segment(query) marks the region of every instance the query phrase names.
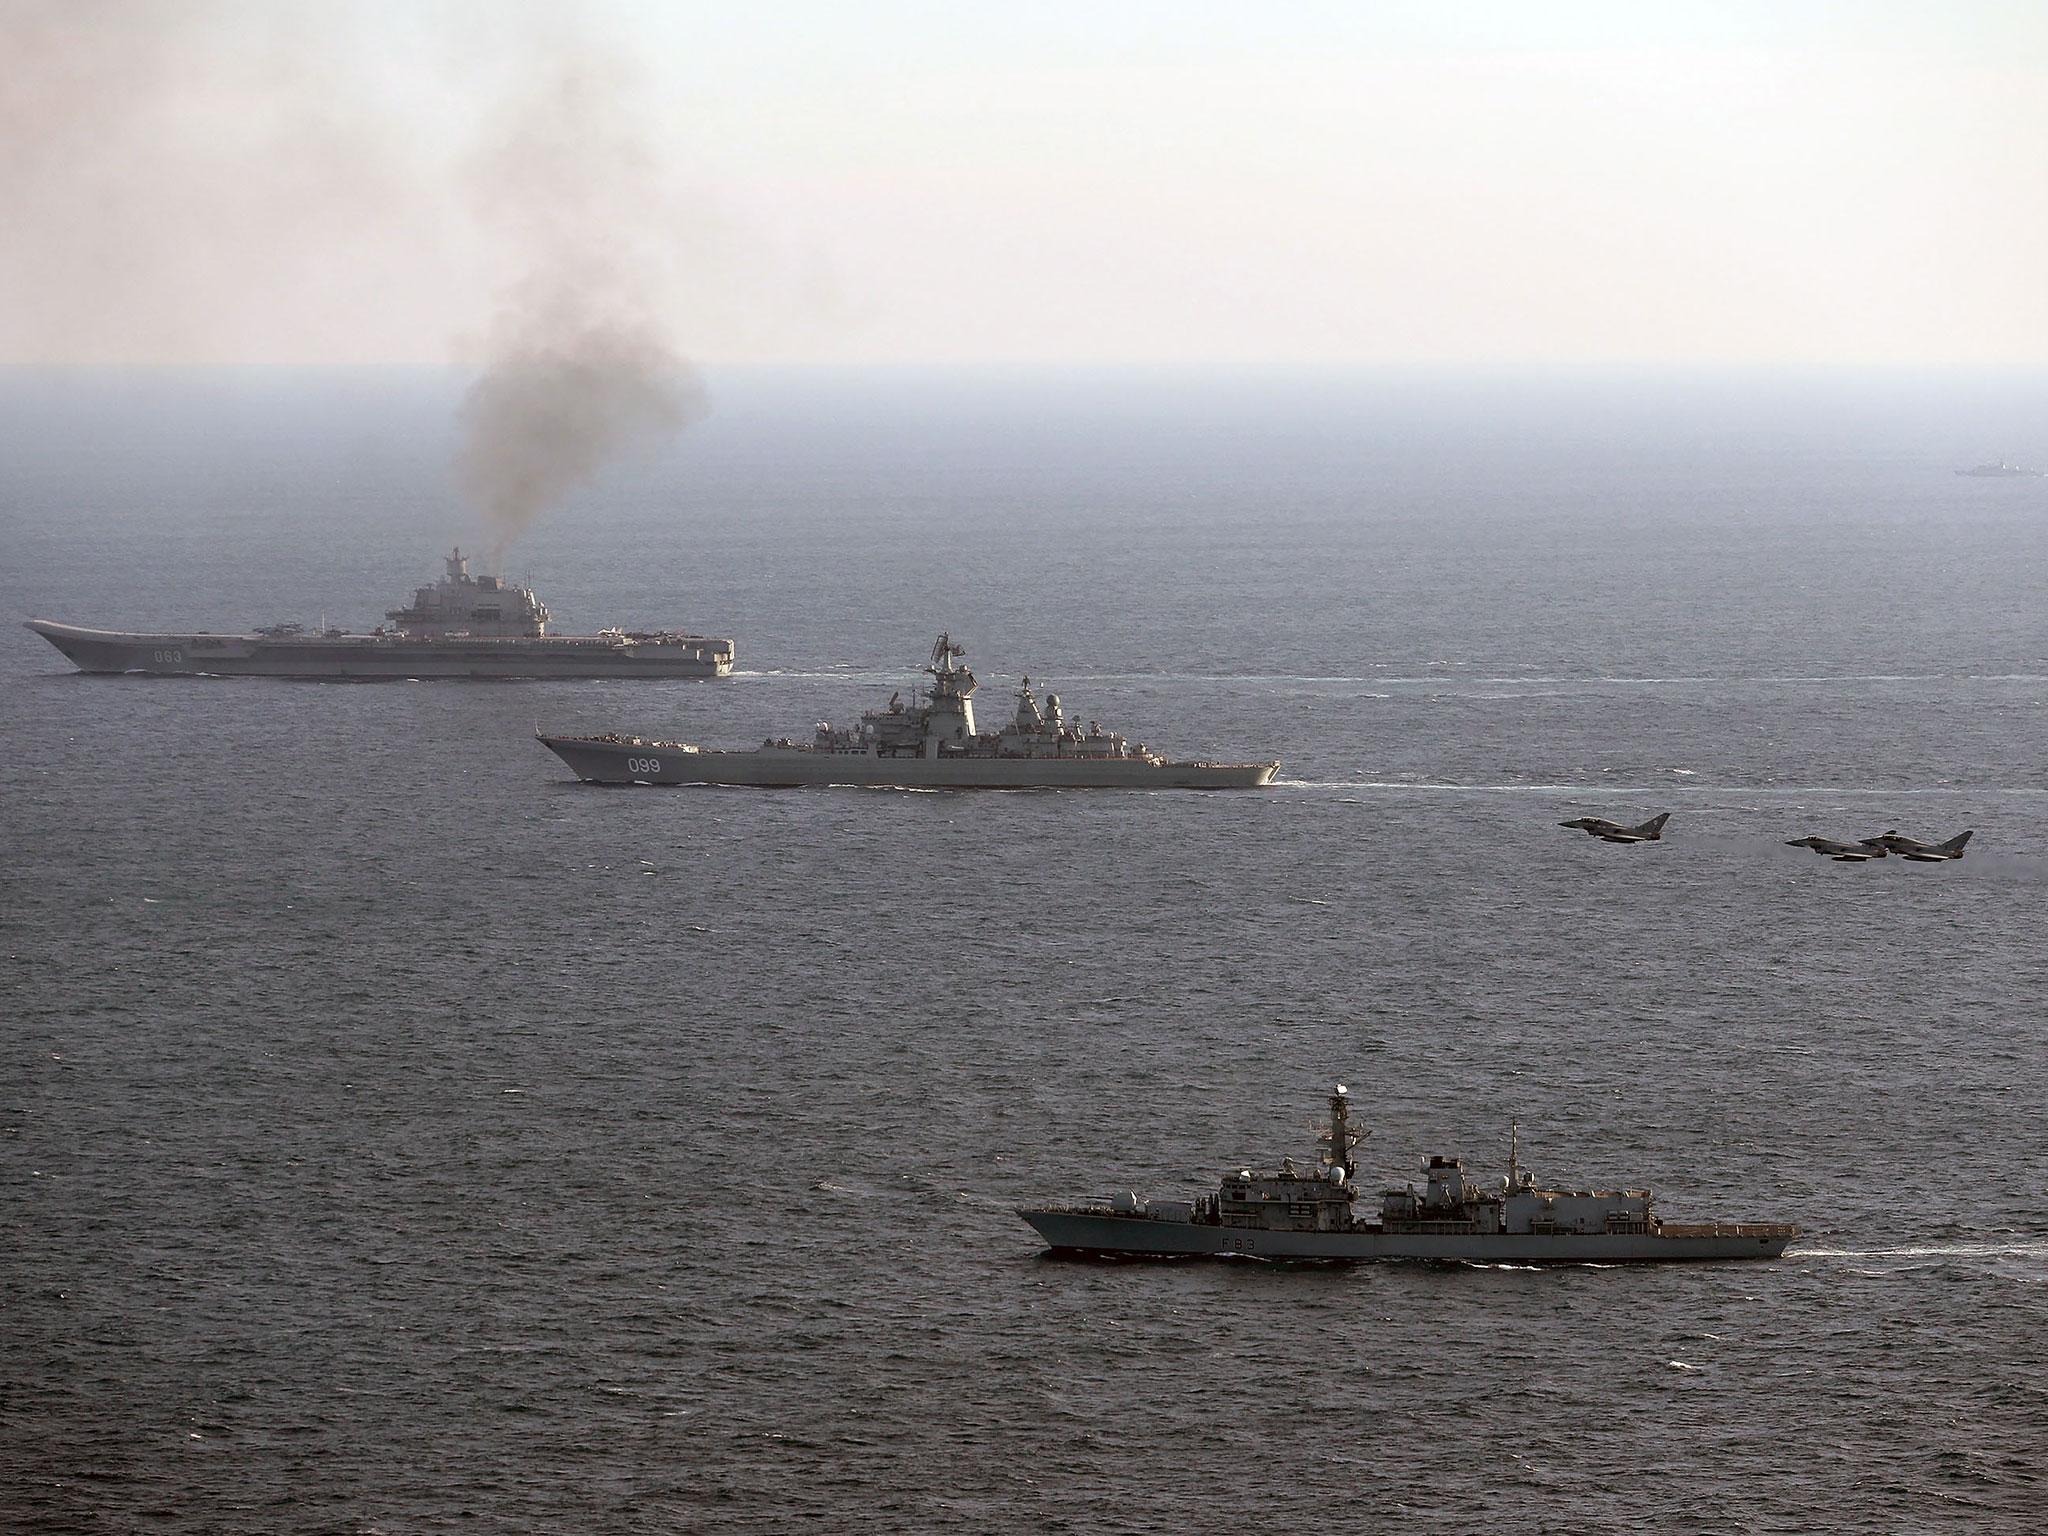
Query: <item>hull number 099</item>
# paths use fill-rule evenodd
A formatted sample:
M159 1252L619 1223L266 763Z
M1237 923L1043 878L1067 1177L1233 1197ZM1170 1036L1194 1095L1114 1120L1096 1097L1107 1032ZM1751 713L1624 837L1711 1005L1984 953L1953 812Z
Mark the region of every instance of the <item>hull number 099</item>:
M657 758L649 758L627 757L624 762L628 772L636 774L659 774L662 770L662 762Z

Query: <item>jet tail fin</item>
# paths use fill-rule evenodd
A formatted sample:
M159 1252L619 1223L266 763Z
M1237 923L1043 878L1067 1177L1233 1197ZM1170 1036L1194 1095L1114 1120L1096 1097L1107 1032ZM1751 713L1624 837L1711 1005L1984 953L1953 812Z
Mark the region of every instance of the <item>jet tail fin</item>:
M1650 840L1657 840L1661 838L1661 830L1669 818L1670 812L1660 814L1631 830L1633 835Z
M1951 856L1960 856L1969 840L1973 835L1973 829L1965 831L1948 841L1938 845L1930 851Z

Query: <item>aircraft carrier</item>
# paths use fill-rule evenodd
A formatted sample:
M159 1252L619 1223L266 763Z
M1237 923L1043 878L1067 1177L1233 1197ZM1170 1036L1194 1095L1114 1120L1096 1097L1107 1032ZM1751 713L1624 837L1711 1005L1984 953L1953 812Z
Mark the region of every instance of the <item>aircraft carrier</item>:
M548 609L529 587L473 573L459 548L446 558L443 578L416 590L411 603L387 613L388 624L363 635L284 622L244 634L118 632L31 618L27 623L84 672L269 677L324 680L605 678L610 679L715 678L731 672L733 642L672 631L634 632L608 628L593 635L555 635Z
M1359 1194L1352 1151L1361 1138L1348 1121L1349 1090L1339 1084L1330 1097L1326 1148L1313 1168L1299 1169L1290 1158L1278 1173L1242 1169L1224 1177L1217 1193L1194 1200L1143 1201L1129 1193L1105 1203L1027 1207L1017 1211L1056 1252L1153 1257L1201 1255L1325 1261L1403 1260L1521 1264L1658 1262L1776 1258L1799 1230L1783 1222L1671 1223L1657 1216L1650 1191L1569 1191L1540 1186L1519 1165L1518 1145L1512 1141L1508 1174L1496 1185L1471 1179L1461 1159L1433 1155L1424 1161L1425 1187L1385 1191L1377 1215L1361 1216L1352 1207Z
M977 680L959 661L965 649L941 634L926 670L930 683L907 705L899 694L848 729L820 723L811 740L770 739L758 749L706 749L678 742L623 735L571 736L536 734L586 782L606 784L711 784L777 787L832 785L913 788L1250 788L1268 784L1279 763L1174 762L1091 722L1085 729L1067 719L1056 693L1041 704L1024 678L1013 718L997 732L977 732L972 699Z

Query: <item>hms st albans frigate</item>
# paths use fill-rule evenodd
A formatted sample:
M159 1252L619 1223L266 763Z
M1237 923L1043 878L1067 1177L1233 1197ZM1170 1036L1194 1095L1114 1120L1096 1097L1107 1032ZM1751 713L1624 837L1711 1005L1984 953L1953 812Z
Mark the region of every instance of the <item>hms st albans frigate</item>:
M1508 1173L1497 1185L1472 1179L1458 1157L1430 1156L1424 1162L1425 1186L1385 1191L1377 1214L1355 1212L1357 1167L1351 1153L1362 1137L1350 1125L1348 1090L1339 1084L1330 1097L1326 1149L1313 1168L1297 1168L1290 1158L1278 1173L1242 1169L1223 1177L1218 1192L1193 1200L1142 1200L1130 1193L1107 1202L1022 1208L1018 1213L1057 1252L1134 1256L1234 1255L1284 1260L1404 1260L1516 1264L1653 1262L1776 1258L1799 1229L1782 1222L1671 1223L1658 1216L1648 1190L1570 1191L1541 1186L1521 1166L1512 1141Z
M1055 693L1041 704L1024 678L1013 719L996 732L977 732L972 697L977 685L971 670L957 664L965 649L942 634L933 648L926 687L907 705L899 694L848 729L819 723L811 740L769 739L757 749L715 749L639 736L538 736L584 781L605 784L711 784L784 787L810 785L945 788L1231 788L1265 786L1278 770L1278 763L1173 762L1092 723L1084 729L1068 720Z
M670 631L634 632L610 628L589 636L553 634L549 610L529 587L471 571L458 548L445 559L446 574L433 585L419 587L410 603L387 613L389 624L362 635L283 622L242 634L115 632L32 618L27 624L85 672L272 677L329 680L460 678L709 678L727 675L734 659L732 641Z

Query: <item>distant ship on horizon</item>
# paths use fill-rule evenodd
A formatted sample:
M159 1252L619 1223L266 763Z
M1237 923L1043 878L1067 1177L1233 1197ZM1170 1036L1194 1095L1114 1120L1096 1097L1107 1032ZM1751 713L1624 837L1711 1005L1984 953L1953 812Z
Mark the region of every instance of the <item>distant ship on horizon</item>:
M2048 471L2020 466L2002 460L1995 462L1978 464L1966 469L1957 469L1954 473L1958 476L1988 478L2035 478L2043 476Z
M33 618L26 622L84 672L269 677L321 680L606 678L713 678L728 675L733 664L733 642L673 631L631 632L615 628L588 635L552 634L550 612L530 587L491 574L473 574L458 547L446 557L444 577L415 591L411 603L387 612L388 623L365 635L282 622L241 634L119 632Z

